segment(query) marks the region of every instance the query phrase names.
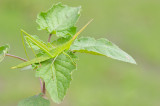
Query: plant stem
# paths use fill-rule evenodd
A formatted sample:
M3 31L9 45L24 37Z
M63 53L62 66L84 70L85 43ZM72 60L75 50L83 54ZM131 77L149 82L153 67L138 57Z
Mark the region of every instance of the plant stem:
M44 97L46 93L45 85L45 82L41 80L43 79L39 78L41 87L41 91L43 94ZM43 83L42 84L42 82L43 82Z
M52 35L53 34L50 34L48 40L48 42L50 42Z
M45 82L43 80L43 90L42 91L45 96L46 93Z
M21 57L10 54L6 54L6 56L12 57L23 61L26 62L28 60L21 58Z

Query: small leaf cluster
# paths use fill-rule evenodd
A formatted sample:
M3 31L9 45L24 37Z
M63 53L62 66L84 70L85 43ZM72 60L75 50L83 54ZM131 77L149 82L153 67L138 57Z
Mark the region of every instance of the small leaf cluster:
M3 61L4 58L8 52L9 48L10 48L8 44L5 45L1 46L0 47L0 62Z
M82 37L78 38L77 36L84 30L89 23L84 26L78 33L75 25L78 20L80 16L81 7L70 7L66 5L61 5L63 4L59 3L50 8L47 12L41 12L38 16L36 22L37 22L39 26L38 30L45 30L51 35L56 35L57 39L53 41L49 42L43 42L45 41L39 39L37 35L31 35L22 30L23 33L25 33L25 39L26 43L30 49L31 48L34 52L35 56L35 58L27 61L16 66L12 67L12 69L18 68L22 68L31 65L32 67L35 71L35 75L36 77L40 77L45 82L45 86L47 91L51 97L51 98L54 102L59 103L63 100L70 85L72 78L72 72L76 69L77 63L76 64L77 58L76 54L77 52L82 53L87 53L95 55L105 56L118 60L131 63L136 64L135 60L132 57L122 50L117 46L108 40L104 38L97 39L97 40L91 37ZM5 55L8 51L9 45L5 45L0 47L0 61L2 61L3 60ZM32 97L30 98L34 98L36 97Z

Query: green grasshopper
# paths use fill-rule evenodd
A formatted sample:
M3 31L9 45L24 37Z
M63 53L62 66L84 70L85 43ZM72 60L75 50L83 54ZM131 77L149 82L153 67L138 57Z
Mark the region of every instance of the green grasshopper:
M52 48L46 47L48 46L40 42L30 35L24 31L22 29L23 34L24 32L27 38L28 39L33 43L39 47L45 54L41 55L43 56L37 57L35 58L26 62L20 64L16 66L12 67L12 69L21 68L28 66L33 64L42 62L52 58L55 58L60 54L66 50L68 50L73 42L82 31L90 24L92 20L90 20L84 27L83 26L81 30L80 30L67 42L54 48ZM24 46L24 43L23 44ZM26 50L25 51L26 53Z

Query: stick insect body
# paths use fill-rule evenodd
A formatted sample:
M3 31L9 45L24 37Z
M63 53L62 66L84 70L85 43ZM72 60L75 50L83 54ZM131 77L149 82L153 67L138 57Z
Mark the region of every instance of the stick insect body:
M52 49L47 47L47 46L40 42L30 35L24 31L22 29L22 32L26 34L27 39L29 40L37 46L44 52L46 53L42 55L43 56L37 57L35 58L26 62L20 64L16 66L12 67L12 69L18 68L22 68L27 66L30 65L37 63L39 63L49 59L57 57L60 53L62 53L66 50L68 50L73 42L77 37L89 24L92 20L90 21L78 32L67 42L61 45L56 47L57 48L52 48ZM35 55L36 57L36 54Z

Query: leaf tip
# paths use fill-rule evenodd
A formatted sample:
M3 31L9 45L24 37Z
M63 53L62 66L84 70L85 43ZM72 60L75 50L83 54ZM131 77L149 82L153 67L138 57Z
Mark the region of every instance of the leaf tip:
M137 63L134 59L133 64L137 65Z
M127 60L131 63L133 64L137 64L135 60L130 56L126 56Z

